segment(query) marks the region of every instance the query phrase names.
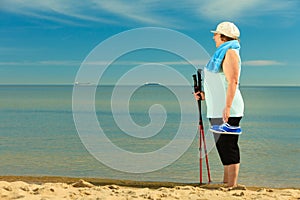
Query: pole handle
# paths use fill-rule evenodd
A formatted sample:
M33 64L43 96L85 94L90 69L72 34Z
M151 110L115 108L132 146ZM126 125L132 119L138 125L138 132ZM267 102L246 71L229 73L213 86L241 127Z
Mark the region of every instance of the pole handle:
M199 91L197 79L197 75L195 74L193 75L194 87L194 91L195 93Z
M198 81L197 79L199 91L202 92L203 91L202 88L202 69L198 69L197 72Z

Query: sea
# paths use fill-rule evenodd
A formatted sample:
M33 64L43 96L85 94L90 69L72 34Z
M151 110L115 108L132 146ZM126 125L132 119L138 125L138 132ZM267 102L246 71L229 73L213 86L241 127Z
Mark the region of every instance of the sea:
M124 166L126 159L117 151L111 150L104 145L100 153L109 155L110 160L116 161L112 164L103 161L93 154L82 140L75 122L72 104L73 85L0 85L0 175L29 176L47 176L90 177L128 180L191 183L199 183L199 155L197 123L197 119L193 119L190 123L184 122L183 126L195 126L195 128L184 130L192 130L194 135L191 142L178 158L168 162L163 162L170 159L170 154L176 153L176 145L172 153L160 155L161 160L151 156L151 152L160 153L156 152L173 141L182 122L180 104L174 93L164 86L148 84L140 87L133 93L128 101L128 108L112 111L111 98L115 87L109 85L96 87L87 85L82 87L91 87L96 88L94 94L95 103L94 107L98 123L107 138L117 149L132 153L132 155L140 154L145 156L146 163L135 162L134 158L128 158L130 166L134 165L136 169L147 168L148 163L156 163L158 167L147 171L139 170L137 172L125 170L115 165ZM300 87L254 86L242 86L241 91L245 101L245 115L241 122L243 133L239 139L241 154L241 164L239 178L239 183L249 186L275 187L282 188L291 187L300 188L300 113ZM129 112L130 120L144 129L147 133L144 138L133 135L120 128L115 115L123 116L125 111ZM213 147L207 151L212 182L222 182L223 168L215 148ZM159 105L164 108L165 115L162 119L161 128L157 133L151 135L151 131L158 127L147 126L155 119L155 109L150 109L152 105ZM202 113L208 145L210 136L208 129L209 125L205 115L205 102L202 102ZM203 182L207 182L207 169L203 158ZM117 95L116 104L126 101L121 94ZM190 104L194 107L192 88L186 88L191 96ZM190 116L198 116L198 110L195 106Z

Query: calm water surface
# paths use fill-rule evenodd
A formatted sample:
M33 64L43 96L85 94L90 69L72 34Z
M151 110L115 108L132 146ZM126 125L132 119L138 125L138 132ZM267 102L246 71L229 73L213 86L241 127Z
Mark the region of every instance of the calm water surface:
M114 170L102 164L87 152L78 135L74 124L72 112L72 86L0 86L0 175L42 175L88 177L98 177L116 179L123 179L157 181L197 182L199 178L198 171L198 163L197 136L186 153L173 164L158 171L142 174L136 174L126 173ZM242 87L242 93L245 99L246 113L242 121L243 134L240 138L241 160L240 183L248 185L279 187L300 187L300 161L299 156L300 150L299 146L300 138L300 106L299 102L300 94L300 87ZM134 93L131 99L129 108L131 116L135 123L145 127L150 121L148 110L152 104L162 104L167 112L167 118L164 128L156 135L148 139L135 139L122 132L114 120L110 106L110 98L112 91L112 87L106 86L97 89L95 105L98 119L107 137L116 145L126 150L139 153L153 151L168 144L176 132L180 119L180 109L175 95L166 88L158 86L152 86L142 87ZM214 147L209 154L209 158L213 182L218 182L222 180L222 167ZM207 119L204 126L208 127Z

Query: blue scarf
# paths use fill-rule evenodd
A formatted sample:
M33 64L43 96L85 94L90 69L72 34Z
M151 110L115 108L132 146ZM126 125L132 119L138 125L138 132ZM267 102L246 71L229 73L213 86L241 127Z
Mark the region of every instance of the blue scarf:
M232 41L228 41L219 46L215 53L214 54L211 58L206 66L206 68L208 71L216 73L220 71L222 62L228 49L234 49L238 50L240 49L240 45L238 41L236 40L230 40Z

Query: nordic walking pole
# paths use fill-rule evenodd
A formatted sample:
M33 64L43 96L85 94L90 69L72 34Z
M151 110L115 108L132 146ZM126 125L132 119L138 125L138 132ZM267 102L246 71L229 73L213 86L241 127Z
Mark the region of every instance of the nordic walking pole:
M199 161L200 180L200 184L202 184L202 142L203 140L203 144L206 162L208 178L208 182L211 182L210 171L209 167L208 156L206 146L204 130L203 125L202 117L201 104L201 100L204 100L201 95L199 95L200 99L198 101L199 119L199 152L200 156ZM195 93L198 92L202 92L202 82L201 73L201 69L197 70L198 80L196 75L193 75L194 83L194 89Z
M206 142L205 137L203 123L202 119L201 104L201 100L204 100L200 94L200 104L198 100L199 113L200 117L199 118L199 122L200 132L202 136L204 151L205 155L206 163L208 177L208 181L210 184L211 180L210 171L209 165L208 156L206 145ZM198 81L199 91L202 92L202 82L201 69L198 69L197 73L198 79Z
M200 132L199 133L199 181L201 185L202 183L202 145L201 132ZM197 75L194 74L193 76L194 84L194 91L195 93L200 91L198 86L197 79ZM199 118L199 128L200 128L200 122L202 117L201 116L201 96L200 94L200 99L198 101ZM201 130L199 129L199 131Z

